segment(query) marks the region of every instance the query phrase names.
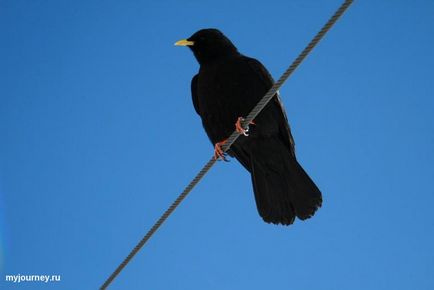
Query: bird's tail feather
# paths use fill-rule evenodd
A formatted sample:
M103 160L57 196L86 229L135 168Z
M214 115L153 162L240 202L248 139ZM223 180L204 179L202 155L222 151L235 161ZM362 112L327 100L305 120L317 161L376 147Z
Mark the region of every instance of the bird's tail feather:
M296 216L302 220L310 218L322 204L322 198L321 193L317 187L285 145L279 139L269 138L256 143L252 146L250 154L251 172L256 202L259 213L264 220L269 223L289 225L293 223Z

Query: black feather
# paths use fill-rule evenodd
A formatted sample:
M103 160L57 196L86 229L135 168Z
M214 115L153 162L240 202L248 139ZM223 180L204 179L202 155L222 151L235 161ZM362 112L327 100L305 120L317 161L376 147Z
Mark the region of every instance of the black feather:
M251 174L255 198L259 214L267 222L288 225L293 223L296 217L302 220L312 217L322 203L321 193L315 184L302 168L296 159L295 152L295 144L282 103L277 93L272 100L256 118L255 125L250 125L249 137L241 136L232 146L229 153L237 159ZM193 41L194 45L190 47L200 65L199 73L193 77L191 86L193 103L196 111L201 117L203 126L213 145L227 138L234 130L234 125L238 117L247 115L271 87L274 82L271 76L264 66L257 60L240 54L232 42L219 31L215 29L204 29L193 34L188 40Z

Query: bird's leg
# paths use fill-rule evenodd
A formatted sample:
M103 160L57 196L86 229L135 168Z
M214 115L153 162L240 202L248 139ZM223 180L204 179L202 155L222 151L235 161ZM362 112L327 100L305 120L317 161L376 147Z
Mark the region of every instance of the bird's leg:
M238 117L237 122L235 124L235 128L237 132L244 135L245 136L249 136L248 133L249 129L248 125L246 129L243 128L241 124L244 120L244 118L242 117ZM248 124L256 125L255 122L252 121Z
M225 154L223 150L222 151L222 147L227 141L227 139L224 140L216 143L214 149L214 159L221 159L225 161L228 161L225 156ZM241 124L244 120L244 118L243 117L239 117L236 122L235 127L237 132L244 135L244 136L248 136L248 134L249 128L244 129ZM253 121L252 121L248 124L251 125L255 125L257 124Z
M216 160L220 158L225 161L227 161L226 157L225 159L225 154L221 147L227 142L227 139L224 140L220 142L218 142L215 144L214 155L214 159L216 159Z

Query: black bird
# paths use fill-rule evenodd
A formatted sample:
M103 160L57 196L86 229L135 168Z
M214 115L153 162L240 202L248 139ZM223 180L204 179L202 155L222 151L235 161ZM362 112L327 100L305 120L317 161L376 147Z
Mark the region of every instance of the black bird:
M229 156L234 156L251 174L256 203L259 214L265 222L270 223L288 225L293 223L296 216L302 220L312 217L322 203L321 192L296 160L294 142L283 106L277 93L270 102L256 118L248 131L249 136L240 136L228 152ZM201 118L203 126L210 140L215 146L215 158L224 157L220 147L234 130L234 124L238 132L248 135L240 125L242 120L241 116L246 116L271 87L274 82L268 71L258 60L242 55L233 44L223 33L216 29L204 29L195 33L189 38L178 41L174 45L189 46L200 65L199 73L192 78L191 87L194 108Z

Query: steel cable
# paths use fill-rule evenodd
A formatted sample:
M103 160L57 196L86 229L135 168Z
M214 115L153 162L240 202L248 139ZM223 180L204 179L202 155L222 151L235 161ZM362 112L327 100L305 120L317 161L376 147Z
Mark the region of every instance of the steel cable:
M258 103L243 121L242 124L243 128L247 128L250 123L264 108L273 97L279 89L305 58L313 49L352 3L354 0L346 0L335 13L315 36L283 74ZM203 167L177 198L163 214L115 270L103 284L99 289L106 289L110 284L139 251L144 245L185 198L199 182L203 178L216 162L215 158L213 156ZM230 136L222 147L223 152L226 152L237 139L241 135L235 130Z

